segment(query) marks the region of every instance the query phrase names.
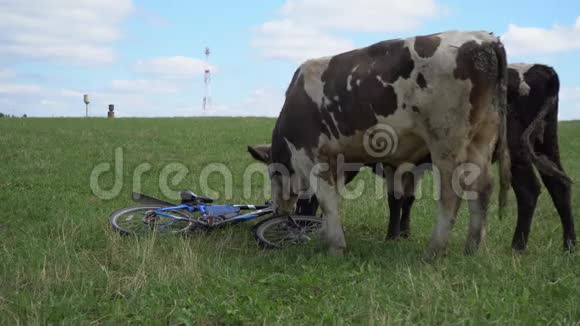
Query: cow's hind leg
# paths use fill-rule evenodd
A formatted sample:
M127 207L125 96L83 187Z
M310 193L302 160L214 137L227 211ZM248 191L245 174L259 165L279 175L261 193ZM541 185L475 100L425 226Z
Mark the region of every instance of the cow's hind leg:
M572 213L571 204L571 184L563 178L556 175L549 175L539 169L542 180L548 191L560 217L563 229L563 241L564 249L568 250L572 250L575 244L576 238ZM536 148L536 152L541 155L545 155L560 171L564 171L560 160L558 139L557 130L557 123L556 114L554 113L547 117L546 128L542 143L537 144Z
M487 114L479 126L479 128L472 138L467 151L467 157L464 166L466 169L467 174L462 173L458 184L461 188L460 191L465 190L464 197L468 200L469 218L469 222L468 233L465 245L465 254L474 254L478 249L485 236L487 221L487 216L490 199L493 189L493 179L491 173L491 166L493 151L493 145L497 136L498 122L495 115ZM479 107L486 107L483 104Z
M575 245L576 238L573 220L571 210L571 188L570 184L564 182L560 179L556 177L547 175L541 172L540 173L541 177L544 184L548 190L554 205L559 213L563 229L563 244L565 250L572 250Z
M465 245L465 254L474 254L478 249L485 236L487 220L487 213L491 195L493 190L493 181L489 170L490 164L487 158L485 161L473 166L474 171L469 171L478 175L473 185L465 185L469 192L465 193L468 202L469 216L469 222L468 233Z
M520 159L517 156L513 156L511 171L512 175L512 186L516 197L518 214L517 219L517 223L512 242L512 248L516 250L521 251L526 249L532 221L537 202L538 197L541 191L540 185L531 162Z
M402 209L400 227L400 237L405 239L410 237L410 218L412 206L415 200L415 195L405 195L402 200Z
M410 218L412 206L415 200L415 195L419 182L425 173L421 169L420 173L413 173L412 176L408 175L410 178L404 180L404 195L402 199L401 209L402 209L401 215L400 228L400 238L409 238L410 234Z
M400 193L395 193L394 176L394 171L390 169L384 171L384 177L385 187L387 192L387 196L389 215L389 220L387 233L386 240L393 240L398 238L400 233L400 221L401 207L402 201Z
M407 238L409 237L410 219L410 211L415 198L414 195L416 187L423 173L415 173L407 172L400 176L401 180L395 180L394 175L385 174L385 180L387 187L389 210L389 223L388 227L387 240L397 239L400 237ZM400 182L401 186L395 188L395 182Z
M395 193L389 190L388 195L389 219L388 230L386 240L393 240L399 238L400 235L401 207L403 200L400 196L395 195Z
M435 168L439 171L440 179L440 197L438 205L438 213L436 225L431 238L427 251L425 255L427 259L431 259L446 254L448 245L450 232L455 222L460 203L460 199L454 191L452 184L453 169L455 165L443 160L436 160L434 156Z
M346 247L346 243L340 217L340 198L338 190L335 185L332 184L322 178L318 177L316 181L317 183L314 190L317 197L324 216L322 227L322 239L328 247L329 254L336 256L342 256Z

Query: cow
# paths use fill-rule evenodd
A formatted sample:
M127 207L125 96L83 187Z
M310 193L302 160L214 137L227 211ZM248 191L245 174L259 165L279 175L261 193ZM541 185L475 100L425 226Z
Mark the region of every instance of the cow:
M538 171L545 186L560 217L563 230L563 246L565 250L573 250L576 238L571 206L571 180L564 172L559 154L558 131L558 108L559 76L553 68L542 64L527 64L519 63L508 65L508 98L507 131L508 147L511 160L511 181L517 202L517 223L512 242L512 248L518 251L526 250L532 221L541 186L534 170ZM402 191L396 193L393 179L387 169L381 170L375 168L374 171L387 179L389 208L390 212L387 239L408 238L410 230L410 212L414 199L414 188L418 180L403 180ZM425 157L420 163L428 163L431 158ZM350 174L348 182L354 178L354 174Z
M380 163L397 166L405 162L415 162L429 154L441 173L441 185L436 226L425 254L429 259L443 255L447 250L450 232L456 218L461 192L453 187L454 172L466 162L476 165L483 173L466 189L479 195L468 201L470 220L465 253L475 253L483 237L493 180L490 173L492 155L497 142L499 150L500 197L504 198L509 186L509 155L507 149L505 117L507 109L507 66L505 50L501 41L490 33L483 31L449 31L435 34L383 41L369 46L333 56L308 60L296 70L286 92L286 98L272 133L271 146L254 146L247 149L254 158L268 165L274 210L279 214L290 214L300 191L312 190L317 197L324 215L321 235L331 255L342 255L347 246L340 218L340 192L345 180L341 165L353 163L365 164ZM367 141L376 132L386 128L398 135L397 145L387 152L377 153L369 149Z

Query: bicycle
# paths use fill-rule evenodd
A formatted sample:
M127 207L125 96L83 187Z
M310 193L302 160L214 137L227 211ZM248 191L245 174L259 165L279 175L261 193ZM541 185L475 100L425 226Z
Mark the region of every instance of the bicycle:
M190 190L180 192L181 201L178 205L139 193L133 193L133 200L144 205L119 209L111 214L110 222L114 230L122 235L137 236L153 233L166 234L186 234L194 230L202 230L207 231L228 225L252 220L267 215L272 215L254 226L253 233L259 245L264 248L281 248L288 245L305 243L310 241L318 235L322 222L320 217L308 215L293 215L283 216L275 215L271 203L267 201L264 205L212 205L213 199L197 195ZM315 213L319 203L304 199L299 200L296 213L301 214L311 212Z

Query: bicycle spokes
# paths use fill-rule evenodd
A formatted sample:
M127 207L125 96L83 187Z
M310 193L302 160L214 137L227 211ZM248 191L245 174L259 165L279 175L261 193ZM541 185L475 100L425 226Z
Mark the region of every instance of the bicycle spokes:
M319 229L319 224L306 221L296 221L289 218L287 222L279 224L268 229L264 232L264 236L270 240L274 244L279 245L283 243L302 243L309 242Z
M135 207L119 212L112 221L114 228L125 234L141 235L153 232L165 233L172 234L184 232L190 227L192 223L190 217L186 212L177 210L173 211L164 211L160 213L153 209L142 207Z

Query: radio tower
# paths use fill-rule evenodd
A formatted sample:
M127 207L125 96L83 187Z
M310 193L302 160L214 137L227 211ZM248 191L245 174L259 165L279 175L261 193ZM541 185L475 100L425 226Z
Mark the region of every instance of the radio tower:
M210 51L209 47L205 47L205 58L204 81L204 93L203 102L202 106L204 115L209 109L210 111L212 103L211 96L211 73L210 69L209 60Z

